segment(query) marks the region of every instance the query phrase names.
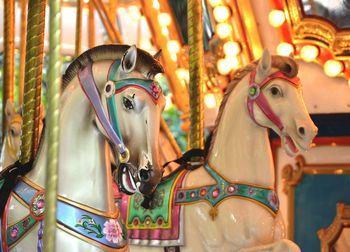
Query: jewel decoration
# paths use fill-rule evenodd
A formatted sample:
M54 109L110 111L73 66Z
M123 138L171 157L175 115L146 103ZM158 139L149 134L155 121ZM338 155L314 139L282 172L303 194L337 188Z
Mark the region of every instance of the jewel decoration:
M254 99L259 95L260 91L260 89L258 85L254 84L255 85L250 86L248 90L249 97L252 99Z
M30 211L34 219L35 218L37 220L41 220L44 216L43 217L45 210L45 196L44 191L38 191L35 196L34 196L30 206Z
M157 83L153 82L149 87L150 91L151 89L152 96L156 99L158 99L159 95L161 91L161 89L159 85Z

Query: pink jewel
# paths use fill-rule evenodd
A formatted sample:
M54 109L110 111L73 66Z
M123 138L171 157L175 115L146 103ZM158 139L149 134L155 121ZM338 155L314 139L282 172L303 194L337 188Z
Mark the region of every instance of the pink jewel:
M236 189L232 186L228 186L228 191L229 193L233 193L235 190Z
M216 198L218 197L220 192L219 189L215 189L212 193L212 195L215 199Z

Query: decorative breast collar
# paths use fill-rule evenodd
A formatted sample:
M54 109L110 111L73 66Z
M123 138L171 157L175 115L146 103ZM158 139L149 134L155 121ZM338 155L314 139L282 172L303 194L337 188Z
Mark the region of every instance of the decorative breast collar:
M113 249L119 249L124 248L127 244L127 232L123 224L119 214L111 214L99 211L76 202L74 202L63 197L59 196L57 202L57 224L60 229L87 242L103 248L106 251L116 251ZM30 214L25 217L21 220L1 230L6 230L6 236L7 246L10 247L20 240L35 224L44 219L45 207L45 191L26 178L20 178L17 183L13 192L13 196L22 204L29 209Z
M194 188L181 188L177 190L175 203L180 204L192 204L201 201L209 203L212 207L210 214L213 219L217 216L217 206L223 201L229 198L240 198L250 200L266 208L272 215L276 215L279 209L279 201L276 192L271 188L245 183L231 183L225 179L207 163L205 163L204 167L209 174L216 180L216 184L203 186Z

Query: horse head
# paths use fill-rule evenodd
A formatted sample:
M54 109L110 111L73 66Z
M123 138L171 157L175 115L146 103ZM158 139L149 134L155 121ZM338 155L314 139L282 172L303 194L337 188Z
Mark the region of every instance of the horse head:
M144 51L131 46L125 52L121 59L114 61L109 70L106 84L102 93L102 100L107 108L110 120L114 129L124 144L130 151L129 163L125 164L119 164L119 168L115 177L119 187L123 192L130 194L138 191L146 195L152 194L162 177L163 169L160 163L158 146L158 142L160 126L160 118L165 104L165 100L161 88L154 78L157 73L162 73L163 69L158 60L159 53L153 56ZM116 148L113 148L115 156L118 156Z
M7 123L6 135L4 139L4 142L2 150L1 162L4 169L5 168L12 164L19 158L20 150L20 146L21 140L20 142L21 128L22 118L21 114L16 112L13 102L9 100L7 100L5 108L5 112Z
M249 113L256 123L264 127L273 129L281 138L282 145L288 155L292 156L296 155L299 151L304 151L310 148L313 139L316 135L318 130L311 119L308 113L303 99L302 86L298 77L298 67L293 58L280 56L271 56L267 50L265 50L261 59L257 65L256 70L251 73L248 103Z

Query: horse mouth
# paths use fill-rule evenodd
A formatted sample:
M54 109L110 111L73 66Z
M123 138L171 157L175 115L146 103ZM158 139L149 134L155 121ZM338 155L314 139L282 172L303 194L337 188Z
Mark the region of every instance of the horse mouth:
M289 135L285 135L282 140L284 146L286 151L289 156L294 156L301 151L305 151L308 149L304 147L296 141Z
M119 169L118 167L117 183L120 191L121 191L126 194L131 195L138 191L138 188L135 182L135 180L130 169L130 164L120 164Z

